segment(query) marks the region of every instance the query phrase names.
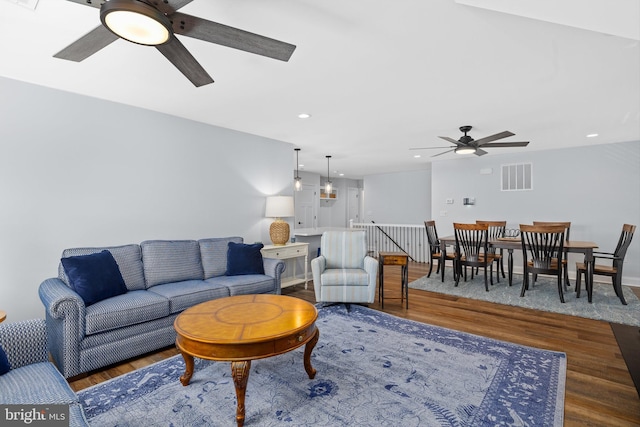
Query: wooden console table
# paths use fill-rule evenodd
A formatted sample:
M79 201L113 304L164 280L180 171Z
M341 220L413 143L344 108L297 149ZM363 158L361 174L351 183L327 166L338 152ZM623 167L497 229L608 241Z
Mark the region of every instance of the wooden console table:
M298 284L304 283L306 291L308 284L308 250L309 244L305 242L298 242L294 243L289 243L285 245L265 245L261 251L263 256L262 257L285 260L293 259L293 274L291 278L283 278L281 284L281 288L284 288ZM296 270L296 264L295 259L304 257L304 277L302 278L297 277Z
M384 308L384 265L394 265L401 266L401 303L406 300L406 307L408 310L408 254L400 252L378 252L379 270L379 299L381 304L381 308Z
M2 323L6 318L6 312L2 310L0 310L0 323Z

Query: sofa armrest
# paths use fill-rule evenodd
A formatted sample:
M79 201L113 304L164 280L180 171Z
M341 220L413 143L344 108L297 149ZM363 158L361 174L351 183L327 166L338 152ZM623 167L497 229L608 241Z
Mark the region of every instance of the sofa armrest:
M83 300L78 294L58 278L50 278L41 283L39 290L39 296L45 308L47 337L47 346L58 368L66 379L79 373L79 365L80 343L85 335L85 326L86 308Z
M326 258L322 255L321 255L311 260L311 266L313 282L314 286L314 290L316 298L316 301L320 301L321 276L324 271L325 271L326 267Z
M0 343L7 356L11 369L15 369L35 363L48 362L47 340L45 320L41 319L31 319L18 322L0 325Z
M273 258L263 258L263 263L265 275L275 278L276 294L281 294L281 277L286 268L286 264L282 260Z

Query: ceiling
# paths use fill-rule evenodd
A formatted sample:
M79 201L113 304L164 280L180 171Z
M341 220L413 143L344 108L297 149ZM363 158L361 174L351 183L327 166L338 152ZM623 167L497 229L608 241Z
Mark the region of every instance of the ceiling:
M459 126L473 125L470 135L476 139L506 130L517 134L500 142L531 141L527 148L492 148L488 155L640 140L640 8L638 0L524 0L517 2L505 0L195 0L179 11L297 45L289 62L283 62L185 37L177 36L216 81L197 89L155 49L118 40L80 63L53 58L54 54L100 24L98 9L63 0L0 0L0 76L138 107L287 142L300 148L301 170L326 174L326 155L332 155L331 168L348 178L425 168L429 162L456 158L453 152L431 159L442 150L412 151L408 148L449 146L437 136L460 137ZM298 113L311 113L311 119L298 119Z

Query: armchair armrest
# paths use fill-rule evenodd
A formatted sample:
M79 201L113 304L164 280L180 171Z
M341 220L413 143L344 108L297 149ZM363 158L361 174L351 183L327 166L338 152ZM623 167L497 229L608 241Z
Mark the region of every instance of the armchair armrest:
M617 256L613 253L603 252L594 251L593 254L594 261L598 260L596 259L608 260L612 262L619 260L621 260L621 258Z
M275 278L276 284L276 294L281 294L281 277L286 268L286 264L282 260L273 258L263 258L263 263L265 275L270 276Z
M365 271L369 274L371 280L373 281L374 287L377 279L377 275L379 263L377 259L370 256L366 256L364 260L364 267Z
M320 301L321 275L325 271L326 267L326 258L322 255L321 255L311 260L311 267L314 286L314 290L317 301Z
M16 369L20 367L36 363L48 361L47 341L45 320L41 319L32 319L8 324L0 324L0 343L7 356L10 365L12 369Z
M66 379L79 373L79 365L80 343L85 335L86 308L83 300L79 295L58 278L50 278L41 283L39 290L39 296L45 308L47 337L47 346L58 368Z

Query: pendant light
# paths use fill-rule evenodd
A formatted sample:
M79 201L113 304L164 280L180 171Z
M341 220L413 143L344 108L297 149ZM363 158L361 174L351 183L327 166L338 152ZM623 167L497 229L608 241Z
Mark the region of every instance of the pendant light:
M294 187L295 191L301 191L302 189L302 185L301 178L299 175L299 154L300 148L295 148L296 154L296 174L294 180Z
M328 198L330 195L332 191L332 183L330 179L329 161L332 156L328 155L326 156L327 160L327 181L325 187L325 192Z

